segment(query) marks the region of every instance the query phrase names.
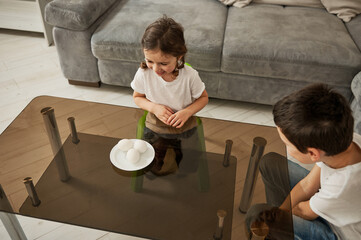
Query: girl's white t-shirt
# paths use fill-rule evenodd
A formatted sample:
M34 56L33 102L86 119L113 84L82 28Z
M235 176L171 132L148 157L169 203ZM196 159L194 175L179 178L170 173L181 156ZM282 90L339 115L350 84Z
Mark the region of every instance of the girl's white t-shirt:
M313 211L320 216L328 221L339 239L361 239L361 162L338 169L331 168L322 162L318 162L317 164L321 169L321 175L320 179L321 183L321 187L317 193L310 198L310 206ZM361 136L355 133L352 140L361 148Z
M133 81L130 83L133 90L141 94L145 94L145 97L152 102L170 107L174 111L176 112L185 108L194 102L198 98L199 98L205 89L205 85L200 78L197 71L185 64L184 68L180 69L177 78L171 82L167 82L156 74L152 69L143 69L139 68L134 77Z

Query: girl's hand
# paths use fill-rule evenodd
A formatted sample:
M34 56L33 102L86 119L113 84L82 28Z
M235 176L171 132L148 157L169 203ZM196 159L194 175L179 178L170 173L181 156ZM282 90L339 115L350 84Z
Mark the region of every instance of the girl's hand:
M192 115L192 114L189 110L185 109L183 109L171 115L168 119L167 124L177 128L181 128L185 123Z
M159 120L168 125L169 125L168 120L171 115L174 114L173 110L167 106L162 105L158 104L154 107L154 108L153 112Z

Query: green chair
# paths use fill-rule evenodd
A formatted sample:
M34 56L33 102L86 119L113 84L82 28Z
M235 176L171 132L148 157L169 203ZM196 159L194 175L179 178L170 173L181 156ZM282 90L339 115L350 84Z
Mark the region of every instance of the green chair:
M198 187L200 192L205 192L209 190L209 180L208 165L206 155L202 154L197 171L198 181ZM143 181L144 173L141 169L140 171L134 171L132 174L132 189L136 192L141 192L143 185ZM205 141L204 137L204 133L202 121L199 117L196 117L197 127L197 131L199 142L199 148L201 152L206 153ZM146 110L138 122L136 133L136 139L143 139L145 125L146 117L148 113Z

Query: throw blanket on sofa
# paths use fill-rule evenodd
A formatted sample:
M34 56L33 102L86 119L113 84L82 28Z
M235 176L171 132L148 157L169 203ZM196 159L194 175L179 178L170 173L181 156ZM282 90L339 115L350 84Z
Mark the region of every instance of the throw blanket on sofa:
M279 5L294 6L314 7L319 8L324 8L320 0L218 0L227 6L244 7L248 5L252 2L256 3L273 4Z
M252 0L219 0L219 1L228 6L233 6L242 8L243 7L248 5Z
M217 0L228 6L233 6L242 8L248 5L252 2L255 3L272 4L288 6L298 6L320 8L325 8L329 13L334 14L345 22L349 22L352 18L361 13L361 0L342 0L344 1L338 0Z

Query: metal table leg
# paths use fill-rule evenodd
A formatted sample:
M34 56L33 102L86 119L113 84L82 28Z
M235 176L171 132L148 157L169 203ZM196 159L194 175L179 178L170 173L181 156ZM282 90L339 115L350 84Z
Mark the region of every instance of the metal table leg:
M7 212L0 212L0 218L3 223L4 226L12 240L25 240L27 239L25 234L15 214L9 213L8 212L14 212L9 201L0 183L0 209L5 211L9 211Z
M259 170L259 163L263 154L265 146L267 142L264 138L260 137L257 137L253 139L253 146L251 155L248 168L244 185L239 209L242 213L246 213L247 212L249 208L251 203L258 174Z
M42 114L47 133L53 153L55 157L55 161L59 175L60 180L64 182L68 181L70 179L70 175L63 148L62 149L62 144L60 136L58 127L55 116L54 109L51 107L46 107L41 110L41 114Z
M25 234L15 214L8 213L4 212L0 212L0 218L3 223L3 224L9 235L12 240L25 240L27 239Z

